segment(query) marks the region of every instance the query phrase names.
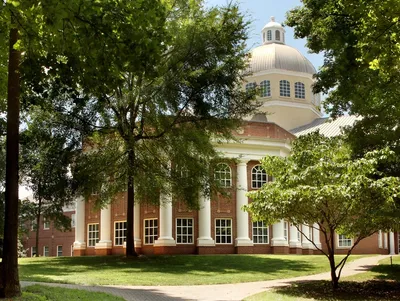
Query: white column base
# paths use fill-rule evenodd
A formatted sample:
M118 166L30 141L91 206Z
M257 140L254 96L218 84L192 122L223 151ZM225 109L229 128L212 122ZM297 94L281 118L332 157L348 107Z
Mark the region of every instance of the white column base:
M313 245L311 244L313 243L307 242L303 242L302 244L302 248L305 249L315 249Z
M289 241L289 247L292 248L302 248L302 246L301 242L297 241Z
M315 243L316 246L312 245L312 248L316 250L319 249L323 248L322 247L321 243Z
M236 238L235 241L235 245L236 247L247 246L252 246L254 245L253 241L248 238L244 237L245 238Z
M134 241L134 247L137 248L141 248L142 246L141 239L139 239L135 238ZM126 241L124 241L123 246L124 249L126 249Z
M76 250L85 250L86 248L86 242L82 241L75 241L73 244L73 249Z
M284 238L272 238L271 241L271 246L286 246L284 247L289 246L288 242Z
M154 241L154 246L176 246L176 244L175 240L171 237L162 237L164 238L160 238Z
M201 239L201 237L197 239L197 244L198 248L200 246L215 246L215 242L212 238L202 237Z
M111 249L112 247L112 241L110 240L100 240L97 244L96 242L95 249Z

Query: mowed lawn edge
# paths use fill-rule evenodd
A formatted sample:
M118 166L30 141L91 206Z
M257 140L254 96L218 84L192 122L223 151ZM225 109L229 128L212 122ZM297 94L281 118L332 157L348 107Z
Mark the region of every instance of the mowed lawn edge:
M51 282L90 285L130 285L134 286L141 285L193 285L237 283L291 278L306 275L316 274L329 271L328 261L325 256L317 255L208 255L204 256L198 255L179 255L175 256L142 256L138 258L129 259L119 256L48 257L32 258L20 258L19 263L20 280L42 282ZM350 256L349 261L357 259L364 256Z

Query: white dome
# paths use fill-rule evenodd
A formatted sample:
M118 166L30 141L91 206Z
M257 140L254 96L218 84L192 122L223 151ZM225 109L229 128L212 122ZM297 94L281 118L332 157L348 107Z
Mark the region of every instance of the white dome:
M249 64L250 71L254 73L273 69L277 69L311 74L311 75L316 73L316 70L310 61L306 58L296 49L292 47L282 44L273 43L271 44L267 44L257 47L251 51L250 66Z

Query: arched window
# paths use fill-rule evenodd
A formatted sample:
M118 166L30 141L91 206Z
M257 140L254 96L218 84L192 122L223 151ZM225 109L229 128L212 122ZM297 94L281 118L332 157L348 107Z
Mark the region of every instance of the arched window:
M278 41L280 41L280 32L281 31L277 30L275 32L275 39Z
M218 163L216 167L214 173L214 177L216 181L218 181L221 186L226 188L232 186L232 174L231 169L228 164L224 163Z
M270 41L272 40L272 32L273 31L269 30L267 32L267 40Z
M290 82L286 80L281 80L280 83L280 96L286 97L290 97Z
M267 97L271 96L270 80L265 80L260 83L260 96L263 97Z
M295 98L305 99L305 86L304 84L300 82L296 82L295 85Z
M263 185L264 184L268 182L268 177L265 171L261 166L262 165L257 165L252 168L251 176L252 182L252 188L261 188Z
M256 87L256 83L254 82L250 83L247 83L246 86L246 92L250 92L254 90Z

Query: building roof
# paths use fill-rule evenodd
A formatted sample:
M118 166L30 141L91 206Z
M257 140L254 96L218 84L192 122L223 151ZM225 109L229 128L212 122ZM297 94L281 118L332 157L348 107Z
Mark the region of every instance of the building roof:
M338 119L333 119L328 117L315 119L314 121L308 124L291 130L291 133L298 137L318 130L323 135L328 137L332 137L337 136L342 134L342 129L349 126L349 127L353 126L354 122L362 118L352 115L350 116L343 116L336 118Z
M274 69L279 69L288 71L292 71L306 73L311 75L316 73L315 69L311 62L301 54L298 50L294 48L284 44L273 43L271 44L267 44L257 47L251 51L251 58L249 67L250 71L254 73Z

